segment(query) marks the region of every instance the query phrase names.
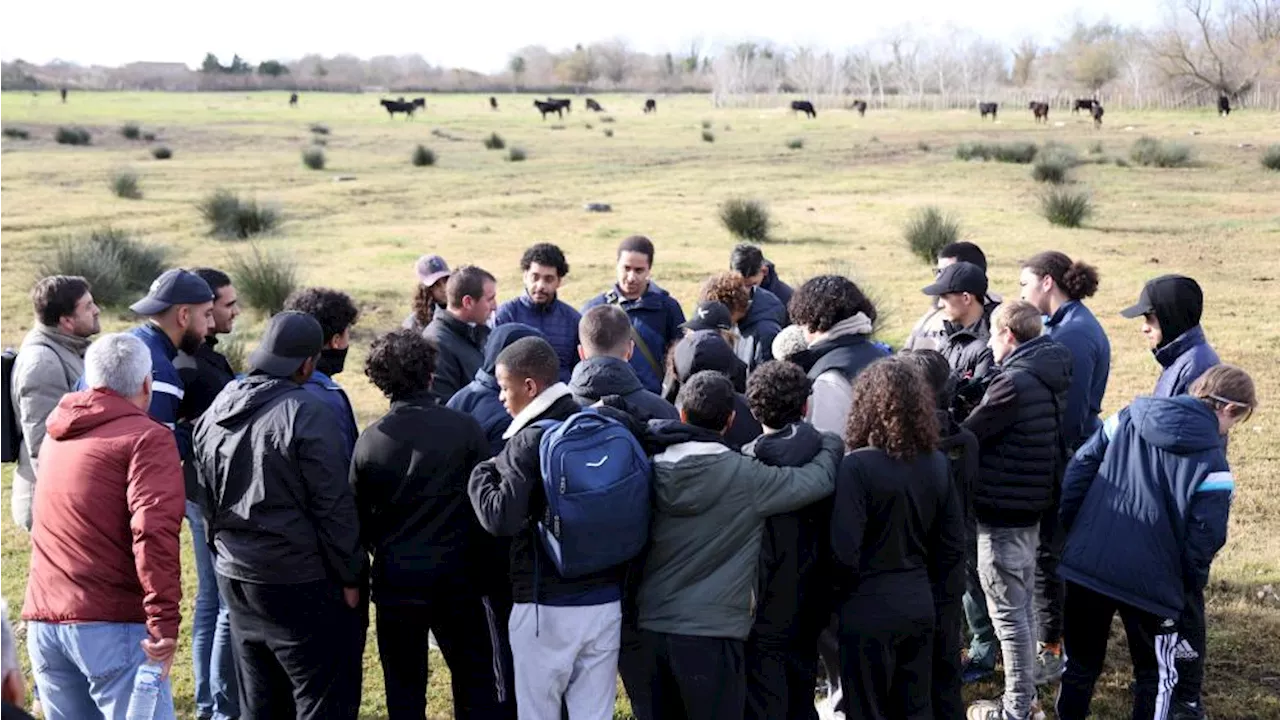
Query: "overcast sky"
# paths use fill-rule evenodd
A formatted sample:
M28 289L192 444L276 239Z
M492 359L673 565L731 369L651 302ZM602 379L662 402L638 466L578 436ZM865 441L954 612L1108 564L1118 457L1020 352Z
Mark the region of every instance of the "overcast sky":
M56 0L54 5L18 0L6 4L0 47L2 59L44 63L56 58L82 64L117 65L133 61L180 61L197 68L207 51L216 53L225 65L236 52L253 63L266 59L295 59L311 52L328 56L346 52L366 59L378 54L420 54L433 64L490 72L503 68L512 50L538 43L552 50L620 37L636 50L678 52L695 39L712 48L745 39L767 39L782 45L812 44L838 50L871 39L886 29L902 25L943 27L950 23L976 30L991 39L1012 43L1025 35L1047 40L1060 36L1074 16L1089 21L1107 19L1122 25L1152 25L1160 18L1160 0L1071 0L1067 2L1015 0L788 0L766 3L753 0L507 0L476 1L366 0L336 3L258 0L220 0L216 2L175 2L171 0Z

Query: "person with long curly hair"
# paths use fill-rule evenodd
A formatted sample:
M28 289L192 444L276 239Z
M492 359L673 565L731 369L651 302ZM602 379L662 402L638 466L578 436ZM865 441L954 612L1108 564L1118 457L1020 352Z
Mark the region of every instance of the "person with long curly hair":
M954 573L963 560L963 523L960 497L952 481L946 457L938 449L938 425L933 394L922 373L911 364L894 358L874 362L859 374L853 385L853 402L845 433L846 446L851 449L838 470L830 535L831 547L836 560L841 672L846 718L932 719L932 650L935 632L935 613L932 588Z
M429 390L438 355L437 346L414 330L402 329L374 339L365 364L365 375L390 400L390 411L367 427L357 441L351 469L363 546L372 556L372 600L377 606L377 638L390 718L420 718L425 714L429 659L428 632L433 632L451 672L454 716L460 718L515 718L507 621L505 547L484 533L468 501L467 484L473 468L490 455L490 445L479 423L469 415L443 407Z

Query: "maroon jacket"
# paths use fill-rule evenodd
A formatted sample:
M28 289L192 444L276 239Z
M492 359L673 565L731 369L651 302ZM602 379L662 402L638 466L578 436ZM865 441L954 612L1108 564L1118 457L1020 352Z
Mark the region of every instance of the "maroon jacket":
M179 533L185 507L183 474L173 433L127 400L105 388L65 394L47 421L48 436L42 450L34 499L31 564L22 618L53 623L109 622L146 624L152 638L178 638L181 591Z

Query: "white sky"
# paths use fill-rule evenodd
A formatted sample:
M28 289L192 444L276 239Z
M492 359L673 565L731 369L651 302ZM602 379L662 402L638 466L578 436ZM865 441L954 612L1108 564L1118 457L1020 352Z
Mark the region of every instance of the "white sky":
M874 38L887 28L955 25L1010 44L1027 35L1043 40L1059 37L1074 16L1089 21L1106 19L1122 25L1153 25L1160 17L1160 0L871 0L788 0L766 3L755 0L477 0L362 0L358 2L218 0L214 2L176 2L172 0L55 0L53 5L17 0L6 4L0 36L0 57L44 63L56 58L82 64L118 65L133 61L180 61L197 68L207 51L216 53L225 65L236 52L252 63L267 59L295 59L311 52L328 56L344 52L364 57L418 53L434 65L457 66L488 72L502 69L513 50L538 43L552 50L620 37L636 50L677 52L701 38L705 49L748 39L767 39L782 45L810 44L838 50Z

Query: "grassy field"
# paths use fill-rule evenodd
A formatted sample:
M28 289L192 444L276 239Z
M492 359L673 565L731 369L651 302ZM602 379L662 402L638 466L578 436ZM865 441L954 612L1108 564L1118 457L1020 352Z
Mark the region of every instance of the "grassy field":
M1047 126L1034 125L1029 111L1007 109L999 123L981 122L976 112L823 111L811 121L782 110L713 110L705 97L660 98L657 115L642 115L640 96L599 96L605 114L576 111L562 119L540 120L528 96L501 96L502 111L492 113L480 96L434 96L414 120L389 120L373 95L304 95L295 110L281 94L73 94L65 106L51 95L3 94L3 126L27 129L31 139L2 139L2 342L16 346L32 322L27 289L56 238L110 225L171 248L173 264L218 266L249 246L210 238L195 203L221 187L278 207L285 218L279 232L258 242L297 260L304 283L342 288L363 307L343 382L365 424L387 405L360 373L368 341L399 323L409 310L415 257L440 252L454 265L476 262L498 275L501 300L520 293L518 256L529 243L551 240L566 249L572 269L561 296L577 305L611 284L616 242L641 232L657 243L654 278L690 308L702 278L725 267L734 240L717 222L716 207L728 197L756 198L770 205L777 235L765 251L792 284L825 270L846 273L869 289L881 307L880 337L899 344L926 303L919 290L932 276L903 243L901 227L915 208L932 203L960 218L963 238L980 243L990 259L993 291L1016 296L1019 258L1053 248L1098 265L1103 285L1091 304L1112 339L1113 370L1104 410L1111 413L1153 386L1158 370L1136 325L1117 316L1151 276L1178 271L1195 276L1206 290L1205 332L1224 358L1253 372L1264 406L1230 444L1238 487L1228 544L1217 560L1209 596L1210 640L1206 701L1214 718L1280 718L1280 546L1279 330L1271 318L1280 305L1280 175L1258 164L1264 144L1277 141L1278 115L1242 111L1222 120L1209 112L1107 113L1105 129L1095 130L1085 117L1056 112ZM1197 152L1195 166L1174 170L1089 163L1074 170L1074 188L1090 192L1096 211L1080 230L1054 227L1037 214L1040 187L1026 165L958 161L953 151L960 142L1021 140L1072 144L1083 158L1123 159L1142 134L1188 144ZM23 596L28 552L25 536L9 521L8 468L4 470L3 595L17 606ZM1098 718L1127 717L1127 659L1120 639L1094 705ZM383 716L380 672L372 643L366 658L364 714ZM310 170L301 161L316 122L328 126L325 170ZM171 161L152 160L147 143L121 137L123 123L133 121L174 151ZM112 172L128 168L138 174L143 199L118 199L107 187ZM89 147L57 146L52 137L58 125L82 125L94 135ZM432 717L449 716L447 673L435 672L431 688ZM529 154L520 164L480 142L494 131ZM181 708L190 711L190 664L184 650L175 672ZM264 321L252 311L241 318L238 334L252 345ZM103 311L104 330L121 329L133 322L126 309ZM419 143L440 157L434 167L414 167L409 159ZM586 213L588 202L611 203L612 213ZM973 697L999 694L990 683L971 691ZM194 595L194 574L187 563L187 595Z

